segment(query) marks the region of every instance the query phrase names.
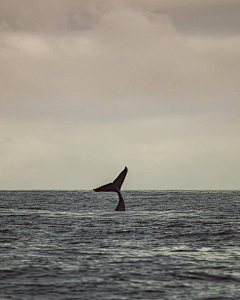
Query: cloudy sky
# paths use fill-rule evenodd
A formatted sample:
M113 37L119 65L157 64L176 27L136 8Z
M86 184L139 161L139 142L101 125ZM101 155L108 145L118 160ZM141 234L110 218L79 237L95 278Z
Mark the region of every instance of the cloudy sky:
M240 189L240 3L232 0L43 0L39 1L25 0L0 0L0 189L90 189L112 180L127 165L129 171L123 189Z

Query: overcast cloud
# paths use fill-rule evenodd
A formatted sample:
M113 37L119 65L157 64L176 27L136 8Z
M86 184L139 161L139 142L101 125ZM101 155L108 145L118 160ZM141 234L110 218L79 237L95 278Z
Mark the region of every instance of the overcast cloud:
M130 171L123 188L128 189L239 189L240 167L240 99L240 2L228 0L186 0L180 1L136 0L49 0L34 1L30 0L0 0L0 189L91 189L114 178L127 165Z

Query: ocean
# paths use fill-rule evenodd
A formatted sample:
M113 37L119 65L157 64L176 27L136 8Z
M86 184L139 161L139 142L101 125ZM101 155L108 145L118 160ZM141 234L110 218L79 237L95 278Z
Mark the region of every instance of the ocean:
M84 299L88 300L167 299L171 300L186 299L217 300L240 299L240 235L239 231L240 191L122 191L126 207L126 212L114 212L119 197L114 193L95 193L91 191L0 191L0 299L33 300L61 300Z

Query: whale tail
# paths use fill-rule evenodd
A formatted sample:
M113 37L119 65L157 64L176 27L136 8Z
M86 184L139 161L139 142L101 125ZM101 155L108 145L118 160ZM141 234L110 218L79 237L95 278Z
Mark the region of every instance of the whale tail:
M93 190L96 192L113 192L111 191L117 192L121 190L121 187L125 179L126 175L128 171L127 167L125 167L125 169L119 174L115 180L111 183L106 184L95 189Z

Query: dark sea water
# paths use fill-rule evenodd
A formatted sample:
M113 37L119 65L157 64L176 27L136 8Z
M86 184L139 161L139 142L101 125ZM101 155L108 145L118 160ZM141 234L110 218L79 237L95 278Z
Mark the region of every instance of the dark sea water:
M240 191L123 191L127 212L113 212L119 200L115 193L95 193L91 191L0 191L0 299L42 300L93 299L103 300L118 299L228 299L240 299L240 235L239 231Z

